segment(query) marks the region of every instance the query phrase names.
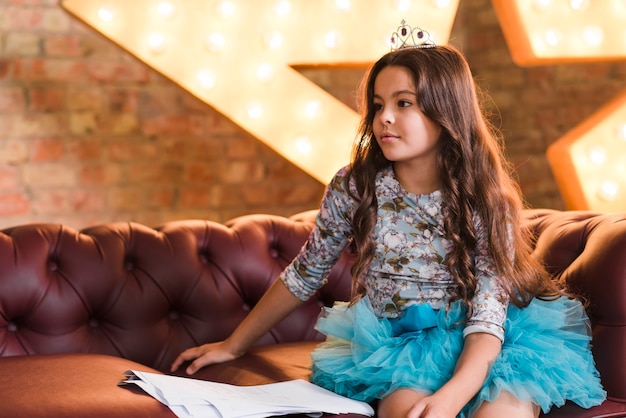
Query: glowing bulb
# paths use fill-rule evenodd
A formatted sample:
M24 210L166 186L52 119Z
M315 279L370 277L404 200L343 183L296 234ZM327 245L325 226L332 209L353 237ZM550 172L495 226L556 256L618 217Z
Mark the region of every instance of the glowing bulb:
M205 46L212 52L219 52L224 48L225 44L225 40L224 36L220 33L211 33L206 39Z
M291 10L291 4L290 2L286 0L281 0L283 1L279 1L276 7L276 13L280 16L284 16L288 14Z
M273 32L267 36L266 37L265 42L268 48L273 49L277 49L281 47L283 43L283 38L281 34L277 32Z
M247 106L247 111L248 117L255 120L260 119L263 115L263 108L259 102L252 102Z
M398 0L397 5L397 10L402 13L403 13L407 12L410 8L411 4L411 0Z
M585 11L588 7L591 1L587 0L570 0L569 2L571 10L572 9L578 11Z
M201 86L206 89L210 89L210 88L214 87L216 82L215 75L212 71L206 70L200 70L197 74L197 78Z
M543 12L544 11L552 5L552 0L534 0L533 3L534 7L539 11Z
M302 135L297 137L294 141L294 145L297 151L301 154L310 154L313 148L311 141L309 137L304 135Z
M112 9L104 7L100 7L97 12L98 16L101 20L105 22L109 22L113 20L115 16L115 12Z
M604 181L598 191L598 195L602 200L609 201L614 201L616 198L619 191L619 185L614 181Z
M256 74L258 79L263 82L267 82L271 80L273 75L273 69L271 65L267 63L262 63L257 69Z
M562 33L559 30L555 29L549 29L545 34L544 38L547 44L553 47L556 46L562 41L563 37Z
M174 6L171 2L167 1L162 1L158 3L157 8L157 13L162 16L166 18L170 18L174 16L176 10Z
M321 109L321 105L319 101L311 100L306 104L305 109L305 113L309 118L313 118L319 115Z
M432 0L433 5L438 8L443 9L449 6L450 4L450 0Z
M341 11L347 11L350 9L351 5L351 1L349 0L335 0L336 7Z
M619 125L617 129L617 134L618 138L624 141L626 141L626 123Z
M219 4L217 8L217 12L220 17L225 18L231 17L234 13L235 11L235 7L233 3L229 1L224 1Z
M602 28L593 25L591 26L587 26L583 31L583 38L587 45L591 47L596 47L600 45L603 41L604 35Z
M337 31L334 31L327 33L325 37L324 38L324 42L325 44L328 48L333 49L337 47L340 42L340 35Z
M149 35L147 42L149 47L152 51L156 53L160 53L164 51L166 48L166 44L165 39L163 35L159 33L152 33L154 34Z
M591 162L595 164L600 165L604 163L606 161L607 157L607 153L605 148L600 146L597 146L589 150L589 154L588 155Z

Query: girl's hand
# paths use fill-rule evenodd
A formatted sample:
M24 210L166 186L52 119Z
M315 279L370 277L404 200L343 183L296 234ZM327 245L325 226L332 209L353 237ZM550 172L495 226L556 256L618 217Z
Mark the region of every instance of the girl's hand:
M455 418L459 411L454 409L450 400L440 399L435 394L421 399L411 408L407 414L407 418Z
M226 362L240 357L243 353L236 353L229 349L225 340L221 342L212 343L190 348L184 351L175 359L170 368L171 372L175 371L186 361L194 361L186 368L186 373L191 375L198 371L201 368L212 364Z

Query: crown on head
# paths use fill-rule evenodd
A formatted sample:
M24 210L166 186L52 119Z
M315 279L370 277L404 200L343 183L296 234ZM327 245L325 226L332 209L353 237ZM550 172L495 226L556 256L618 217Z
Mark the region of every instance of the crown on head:
M418 27L411 28L411 26L407 25L405 20L402 20L401 23L396 32L393 33L391 37L391 50L393 51L404 48L432 48L436 47L436 44L430 40L430 34L426 31Z

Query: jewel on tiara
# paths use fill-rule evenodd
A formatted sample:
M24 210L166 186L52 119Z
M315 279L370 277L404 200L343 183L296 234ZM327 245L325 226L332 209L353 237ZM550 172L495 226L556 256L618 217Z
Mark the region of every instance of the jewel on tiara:
M393 33L391 37L391 50L393 51L404 48L432 48L436 47L436 44L430 40L430 34L426 31L418 27L413 28L406 24L406 20L402 20L401 23L396 32Z

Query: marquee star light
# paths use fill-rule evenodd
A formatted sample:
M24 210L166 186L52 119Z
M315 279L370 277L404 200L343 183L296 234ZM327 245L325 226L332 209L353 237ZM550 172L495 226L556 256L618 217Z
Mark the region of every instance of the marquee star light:
M567 207L580 210L591 209L603 211L624 211L626 207L626 130L626 90L620 96L604 106L558 141L549 147L547 155Z
M519 65L524 66L597 61L626 60L626 0L492 0L513 59ZM567 208L574 210L589 209L607 211L624 211L626 207L626 89L620 96L554 143L547 152L547 157Z
M540 65L567 62L620 60L626 59L626 0L492 0L495 9L514 61L520 65Z
M63 0L61 4L69 12L168 78L211 106L322 183L327 183L338 168L348 163L359 120L357 113L293 69L294 65L328 65L337 66L370 63L389 50L390 31L404 18L419 17L417 24L427 25L433 41L439 44L447 43L458 6L457 0L133 0Z

